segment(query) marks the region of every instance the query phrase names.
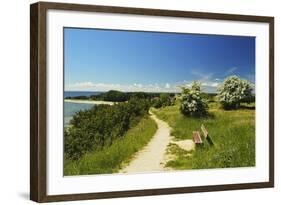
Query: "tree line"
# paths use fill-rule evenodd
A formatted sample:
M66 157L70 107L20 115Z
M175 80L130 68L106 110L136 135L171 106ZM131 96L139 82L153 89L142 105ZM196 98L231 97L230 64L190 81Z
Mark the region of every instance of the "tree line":
M115 90L111 90L106 92L97 94L97 95L84 96L80 96L66 97L66 99L72 99L91 100L109 101L116 102L125 102L131 99L132 98L137 98L146 99L150 100L157 99L161 98L163 102L163 98L171 97L169 98L171 98L176 95L173 93L166 93L140 92L124 92Z

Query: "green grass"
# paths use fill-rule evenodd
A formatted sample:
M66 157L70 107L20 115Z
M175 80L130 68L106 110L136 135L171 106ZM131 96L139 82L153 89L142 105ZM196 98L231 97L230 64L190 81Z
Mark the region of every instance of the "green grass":
M196 147L196 150L191 155L183 151L177 146L170 146L169 151L177 156L175 159L168 162L166 166L172 167L179 170L190 169L222 168L229 167L244 167L255 166L255 110L254 104L248 105L243 105L241 109L228 111L221 109L217 102L209 103L209 110L210 116L205 118L192 118L183 116L179 111L179 106L177 105L154 110L154 113L161 119L169 123L172 128L172 134L177 140L192 139L192 131L200 131L201 124L204 124L208 131L214 143L214 146L210 146L205 140L202 147Z
M79 175L102 174L107 174L117 172L127 163L128 163L134 154L148 143L156 131L157 127L156 123L150 118L146 116L134 127L127 132L123 138L117 140L110 146L106 147L102 150L97 152L89 153L83 156L80 160L76 161L72 161L65 159L64 164L64 176L75 175Z

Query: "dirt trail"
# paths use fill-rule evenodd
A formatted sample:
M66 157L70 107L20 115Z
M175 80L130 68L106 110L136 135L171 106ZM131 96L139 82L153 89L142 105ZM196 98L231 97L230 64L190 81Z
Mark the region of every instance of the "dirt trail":
M158 129L155 134L147 145L135 155L134 159L130 162L128 166L127 166L119 172L122 173L130 173L145 172L149 171L150 172L167 170L164 166L166 161L167 161L166 151L167 145L171 142L173 138L170 134L171 129L167 123L159 119L151 112L150 113L150 117L157 123Z

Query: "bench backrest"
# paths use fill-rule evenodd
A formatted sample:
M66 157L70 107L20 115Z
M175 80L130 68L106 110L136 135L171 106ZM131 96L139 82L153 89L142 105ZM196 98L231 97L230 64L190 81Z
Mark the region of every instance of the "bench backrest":
M209 137L208 136L208 131L202 123L201 128L201 129L205 138Z

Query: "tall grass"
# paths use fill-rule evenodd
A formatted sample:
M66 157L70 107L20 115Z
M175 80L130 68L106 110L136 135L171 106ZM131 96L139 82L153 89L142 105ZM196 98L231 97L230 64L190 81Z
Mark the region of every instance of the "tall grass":
M68 159L65 159L64 164L64 175L79 175L102 174L107 174L117 172L131 159L136 152L147 144L150 140L156 131L157 127L156 123L150 118L146 116L134 127L128 130L128 131L122 138L118 139L110 146L104 147L101 151L89 153L85 154L81 159L76 161L72 161Z
M170 161L165 165L178 169L197 169L214 168L237 167L244 167L255 166L255 115L254 104L247 106L245 105L239 110L226 111L220 108L218 104L215 102L209 104L209 108L210 116L205 118L192 118L183 116L179 111L179 105L167 107L154 111L158 117L168 122L172 129L172 134L176 140L192 139L192 131L200 131L201 124L204 124L208 130L211 137L215 144L214 146L209 146L206 141L202 147L197 147L195 151L191 155L185 152L178 147L172 146L171 151L176 155L176 159Z

